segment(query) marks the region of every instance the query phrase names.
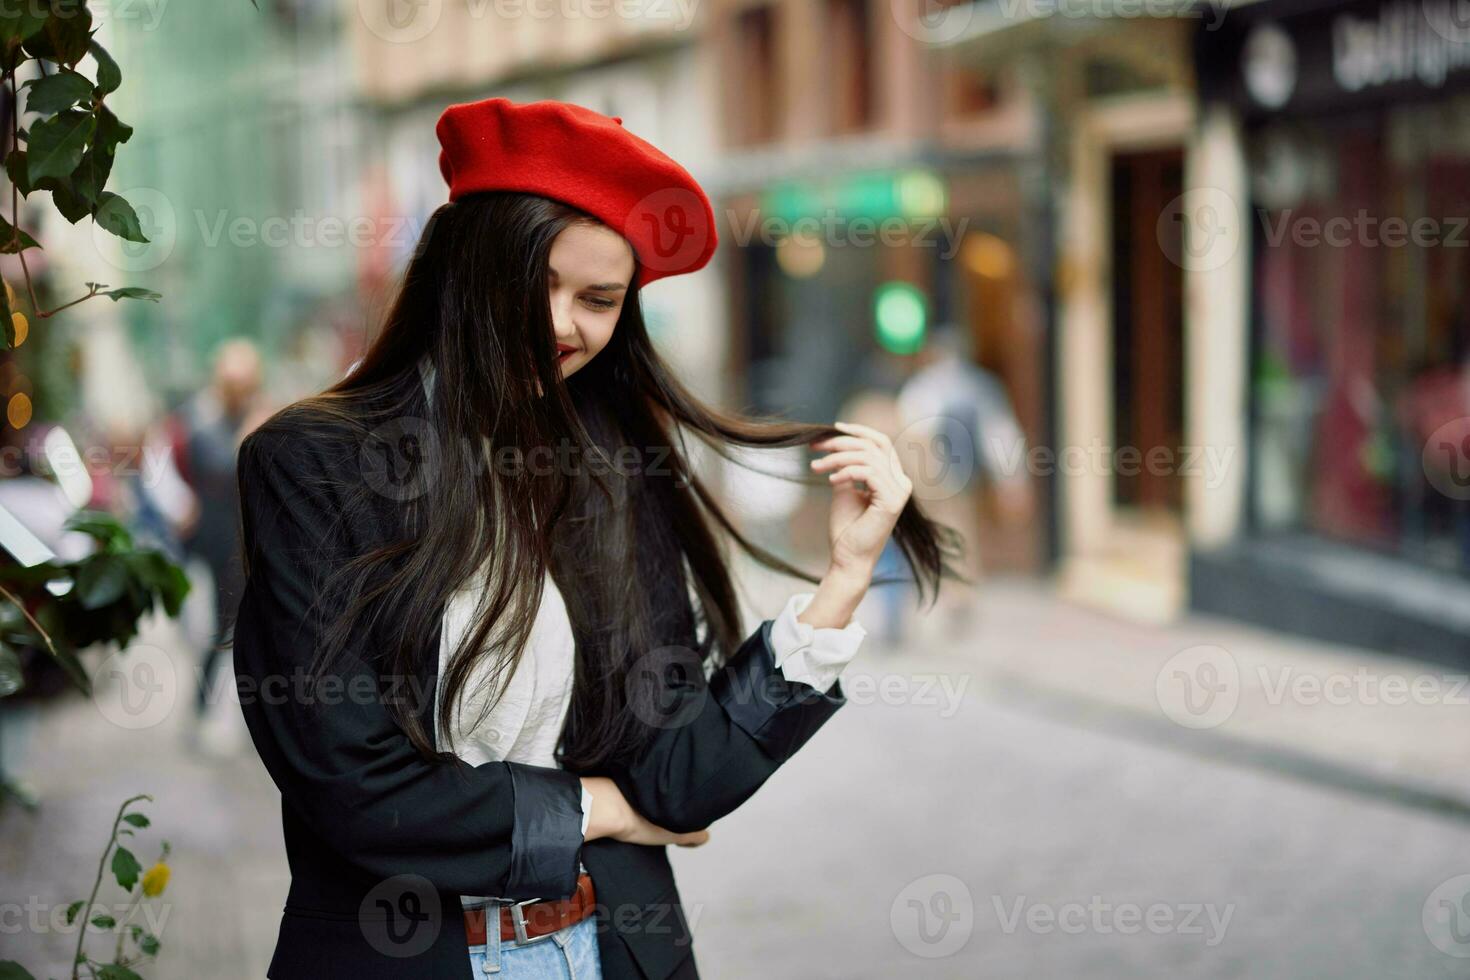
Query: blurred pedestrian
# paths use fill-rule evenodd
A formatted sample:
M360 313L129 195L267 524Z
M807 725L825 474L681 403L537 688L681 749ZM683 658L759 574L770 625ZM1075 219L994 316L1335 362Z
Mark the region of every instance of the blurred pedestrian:
M248 339L236 338L224 342L215 354L211 384L183 406L184 448L179 468L198 501L197 515L185 541L186 553L203 561L214 583L215 621L212 638L201 656L195 715L201 718L208 708L221 653L226 650L244 579L239 557L238 524L239 502L237 486L236 454L257 404L262 381L262 363L257 347Z
M976 363L970 331L955 322L937 324L916 356L914 371L901 386L897 400L903 446L914 455L915 495L923 508L937 520L960 531L967 544L962 571L975 582L982 573L981 515L988 502L1001 523L1013 524L1029 520L1034 508L1026 461L1026 440L1002 380ZM968 625L974 609L974 594L958 587L939 599L945 628Z

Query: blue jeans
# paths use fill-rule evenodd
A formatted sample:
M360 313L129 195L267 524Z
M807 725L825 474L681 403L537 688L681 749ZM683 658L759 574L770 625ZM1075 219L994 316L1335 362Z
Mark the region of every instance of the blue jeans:
M590 915L585 919L524 945L517 945L514 940L500 941L498 929L488 930L488 944L468 947L474 978L491 977L501 980L601 980L601 975L595 915Z

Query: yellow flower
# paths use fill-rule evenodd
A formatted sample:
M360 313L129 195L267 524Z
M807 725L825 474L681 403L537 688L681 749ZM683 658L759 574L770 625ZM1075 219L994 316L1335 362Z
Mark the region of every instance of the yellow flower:
M142 878L142 890L145 895L151 897L157 896L165 890L170 878L170 867L165 863L160 861L146 871Z

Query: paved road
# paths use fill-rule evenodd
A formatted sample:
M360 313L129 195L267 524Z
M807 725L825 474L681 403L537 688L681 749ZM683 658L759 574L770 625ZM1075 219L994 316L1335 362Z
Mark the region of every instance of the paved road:
M1470 962L1440 950L1470 955L1470 937L1422 917L1446 914L1463 895L1453 877L1470 872L1470 823L1183 750L1168 726L1119 728L1057 700L998 685L958 646L940 659L886 653L874 642L844 676L850 704L740 812L716 825L703 849L672 849L703 975L709 978L785 977L1190 978L1444 978L1470 975ZM144 790L158 799L148 812L175 847L163 954L149 978L262 977L286 884L273 789L251 755L212 760L185 751L186 712L178 707L149 728L124 732L93 705L75 699L45 714L31 754L31 780L46 798L40 814L0 811L0 953L61 976L74 936L24 927L28 906L81 898L95 871L96 847L121 797ZM167 631L151 637L178 670L187 669ZM1089 642L1050 631L1047 643Z

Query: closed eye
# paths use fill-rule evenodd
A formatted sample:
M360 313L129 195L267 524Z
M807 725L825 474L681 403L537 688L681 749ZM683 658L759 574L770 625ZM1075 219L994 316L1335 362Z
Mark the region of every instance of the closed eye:
M591 296L584 296L581 301L590 308L595 310L602 311L610 310L618 305L615 301L599 297Z

